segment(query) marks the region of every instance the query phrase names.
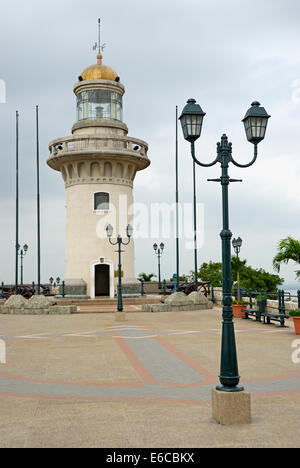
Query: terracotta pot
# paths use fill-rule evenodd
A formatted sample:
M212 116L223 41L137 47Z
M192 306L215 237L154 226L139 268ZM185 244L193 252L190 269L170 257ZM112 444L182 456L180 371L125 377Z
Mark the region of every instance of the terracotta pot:
M292 317L294 322L295 332L298 335L300 335L300 316L294 316Z
M247 305L242 305L234 304L232 305L233 309L233 316L236 318L244 318L245 316L245 312L242 312L242 309L246 309L247 307Z

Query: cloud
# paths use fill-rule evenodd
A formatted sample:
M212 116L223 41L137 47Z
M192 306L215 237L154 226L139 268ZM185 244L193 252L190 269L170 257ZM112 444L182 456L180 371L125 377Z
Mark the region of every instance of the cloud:
M35 105L40 104L41 193L50 215L43 218L44 281L49 274L63 277L64 253L64 186L60 174L53 171L46 165L49 140L70 134L75 118L75 98L72 88L82 70L96 60L91 46L97 38L97 17L102 16L101 36L107 47L104 52L104 62L116 69L126 87L124 99L124 118L131 136L146 140L149 144L150 168L136 176L135 200L142 203L153 201L173 203L175 198L174 180L175 174L175 105L181 110L189 97L195 97L206 112L202 136L196 145L197 156L205 162L215 157L216 143L225 131L233 143L234 156L244 163L251 159L253 148L246 141L241 121L252 100L259 99L272 115L265 142L261 144L258 161L252 168L245 170L230 167L232 177L243 178L243 183L230 185L230 209L232 230L246 239L242 250L253 265L270 267L278 239L288 234L299 235L299 144L298 140L300 111L298 81L300 77L298 42L300 3L296 0L271 0L244 2L237 0L187 0L182 3L169 0L146 2L135 0L101 4L100 12L98 0L87 0L83 10L79 1L69 0L46 2L31 0L26 2L2 0L0 10L1 69L0 76L6 87L6 104L0 104L1 154L1 179L0 190L2 213L6 213L1 222L1 277L12 280L14 276L13 239L14 235L15 147L15 110L20 110L20 195L22 202L21 220L23 233L34 250L35 234ZM218 184L208 183L205 179L220 176L220 166L209 169L197 168L197 199L205 205L205 245L199 252L199 261L220 258L221 190ZM192 200L192 164L188 145L182 138L179 127L180 198L184 203ZM136 243L136 271L155 268L150 238L149 245ZM164 255L165 276L174 272L174 244L171 240ZM193 266L193 253L182 251L182 269L187 272ZM32 254L32 264L28 253L27 265L28 276L34 277L35 268ZM285 275L292 280L294 276L292 266Z

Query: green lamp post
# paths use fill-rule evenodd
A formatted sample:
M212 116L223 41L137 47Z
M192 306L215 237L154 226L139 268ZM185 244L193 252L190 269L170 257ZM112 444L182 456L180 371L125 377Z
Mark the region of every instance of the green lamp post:
M111 237L112 239L113 231L113 227L109 224L106 228L107 235L110 243L112 245L117 245L118 247L118 251L117 249L118 255L118 300L117 311L122 313L123 309L122 286L122 274L121 253L123 252L121 249L122 245L125 246L129 244L132 236L133 234L133 229L131 225L129 224L126 229L126 232L128 240L127 242L123 242L122 236L118 235L117 237L117 241L116 242L112 242Z
M181 122L184 138L191 143L191 147L192 155L193 156L194 146L195 141L200 137L201 133L204 116L206 115L201 108L199 104L196 104L196 99L189 99L186 104L180 117L179 118ZM194 275L195 291L199 290L198 289L198 282L197 247L197 216L196 193L196 162L193 157L193 203L194 223Z
M236 240L235 237L232 241L232 245L236 254L237 257L239 257L240 250L242 245L242 240L239 236Z
M160 289L162 288L161 283L161 257L163 253L165 245L161 242L160 246L158 247L159 246L155 243L153 246L154 251L157 256L158 260L158 288Z
M208 179L209 181L220 182L222 187L223 227L220 235L222 242L222 261L223 283L223 309L222 314L223 318L222 331L221 366L219 379L221 385L217 386L217 390L229 392L238 392L243 390L243 387L239 386L240 377L238 371L238 366L233 319L231 287L231 240L232 234L229 228L229 214L228 191L229 183L241 181L229 177L228 170L230 161L236 166L242 168L250 167L256 161L258 153L258 144L264 139L268 121L270 117L258 101L253 102L251 107L247 112L243 121L247 138L254 146L254 155L252 161L247 164L241 164L234 160L232 156L232 144L228 142L228 137L224 134L217 146L217 156L213 162L209 163L203 163L198 160L195 155L195 141L200 137L204 115L204 113L194 99L190 99L184 108L180 117L184 138L191 143L191 149L192 157L195 163L203 167L210 167L220 162L222 171L220 179Z
M28 246L26 243L21 250L21 248L19 244L18 245L18 254L20 257L21 262L20 266L21 272L21 284L23 287L23 281L24 263L24 257L25 257L28 250Z
M239 255L242 244L242 240L239 236L236 240L235 237L232 241L232 245L236 254L237 258L238 259L239 259ZM241 300L240 293L240 278L239 271L237 271L237 297L239 302Z

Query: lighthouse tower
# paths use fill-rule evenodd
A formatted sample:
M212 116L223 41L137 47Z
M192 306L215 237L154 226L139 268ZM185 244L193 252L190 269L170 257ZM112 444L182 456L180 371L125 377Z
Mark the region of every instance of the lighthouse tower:
M113 238L119 234L125 237L127 224L133 224L133 184L137 171L147 168L150 162L147 156L148 146L146 142L128 136L128 129L123 120L123 105L122 100L125 90L116 72L102 63L100 45L96 64L84 69L73 89L77 99L77 120L72 129L72 135L54 140L49 144L50 156L47 162L52 169L61 172L65 184L66 194L66 295L88 296L93 298L99 296L109 296L114 297L116 288L116 275L118 264L116 248L109 243L105 229L109 223L114 227ZM137 283L134 270L134 243L133 238L122 254L122 274L125 293L135 293Z

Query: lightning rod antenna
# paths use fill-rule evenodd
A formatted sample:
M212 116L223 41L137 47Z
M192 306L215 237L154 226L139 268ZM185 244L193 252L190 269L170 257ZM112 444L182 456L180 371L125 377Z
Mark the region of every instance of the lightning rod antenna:
M98 52L100 55L101 51L101 45L100 38L101 24L101 20L102 19L98 18Z

